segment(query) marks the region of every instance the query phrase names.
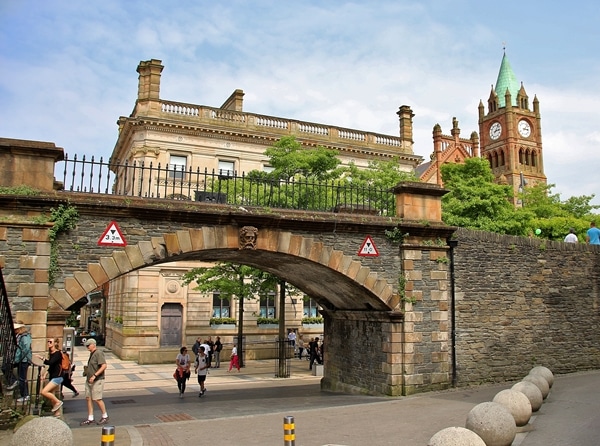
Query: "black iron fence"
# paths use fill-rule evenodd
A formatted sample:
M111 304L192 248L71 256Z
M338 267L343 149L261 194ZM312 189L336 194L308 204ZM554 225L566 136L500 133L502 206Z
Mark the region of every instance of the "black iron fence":
M6 381L0 381L0 394L6 384L12 384L12 380L9 376L13 370L13 360L17 348L16 337L14 330L13 321L10 307L2 272L2 268L0 268L0 347L1 369Z
M395 195L388 189L362 184L356 184L344 179L329 181L316 181L294 178L274 178L270 173L254 171L247 174L224 170L195 169L181 165L166 165L138 162L119 162L81 158L74 157L70 160L66 154L64 161L57 163L56 178L62 180L62 189L66 191L117 195L137 197L197 201L232 205L334 212L357 213L376 215L395 215Z

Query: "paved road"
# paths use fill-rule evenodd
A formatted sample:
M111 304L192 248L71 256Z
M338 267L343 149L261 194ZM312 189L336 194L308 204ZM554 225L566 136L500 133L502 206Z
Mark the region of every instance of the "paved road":
M401 398L375 397L326 393L319 390L319 377L310 375L306 361L293 361L292 378L284 379L274 378L274 364L269 361L250 361L242 373L227 373L224 368L212 370L207 381L207 393L200 399L197 395L198 384L192 379L184 399L179 399L171 365L143 366L127 361L120 361L108 354L109 367L105 396L111 424L116 426L116 446L156 446L200 444L223 445L283 445L283 416L294 416L297 446L344 445L348 446L371 445L425 445L437 431L450 426L464 426L467 414L476 404L491 400L498 391L510 387L512 383L431 393ZM554 387L541 409L534 416L525 432L518 434L513 446L550 446L555 445L586 446L600 444L600 400L597 394L600 387L600 371L557 376ZM79 423L86 415L85 401L80 397L73 399L66 395L63 418L72 428L75 446L97 446L100 441L101 427L80 427ZM76 363L82 365L85 352L77 350ZM76 385L81 386L83 378L77 376ZM0 445L8 438L0 436Z

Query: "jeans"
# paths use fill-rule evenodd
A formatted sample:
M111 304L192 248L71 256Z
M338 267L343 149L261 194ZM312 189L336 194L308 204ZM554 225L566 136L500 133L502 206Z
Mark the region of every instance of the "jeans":
M29 395L27 383L27 375L29 366L29 362L22 362L17 365L18 371L19 388L21 397L25 397Z

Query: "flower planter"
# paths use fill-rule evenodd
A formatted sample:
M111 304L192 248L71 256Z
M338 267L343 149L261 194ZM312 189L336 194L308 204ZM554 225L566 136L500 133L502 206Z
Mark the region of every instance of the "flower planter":
M324 324L308 324L304 323L303 322L302 327L308 330L323 330L324 326Z
M234 329L236 326L236 324L212 324L209 326L213 329L225 330L228 329Z
M257 324L258 329L259 328L270 329L278 328L279 326L279 324Z

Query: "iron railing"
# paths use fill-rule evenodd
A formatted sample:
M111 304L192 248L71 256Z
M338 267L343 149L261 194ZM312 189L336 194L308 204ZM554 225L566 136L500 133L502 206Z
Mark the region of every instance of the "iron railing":
M0 353L2 372L9 385L10 383L7 374L13 372L13 360L15 356L17 346L10 306L1 268L0 269ZM2 392L4 383L0 380L0 393Z
M323 181L273 178L270 174L256 171L248 174L219 170L212 170L174 165L166 165L138 162L119 162L90 159L74 157L70 160L66 154L65 159L57 163L57 178L62 178L62 190L73 192L107 194L155 199L188 200L235 205L330 212L363 213L375 215L395 215L395 196L389 189L353 184L345 180Z
M291 366L290 362L294 357L295 353L294 348L291 343L288 339L276 339L275 352L276 353L275 360L275 371L274 376L278 378L289 378L291 373Z

